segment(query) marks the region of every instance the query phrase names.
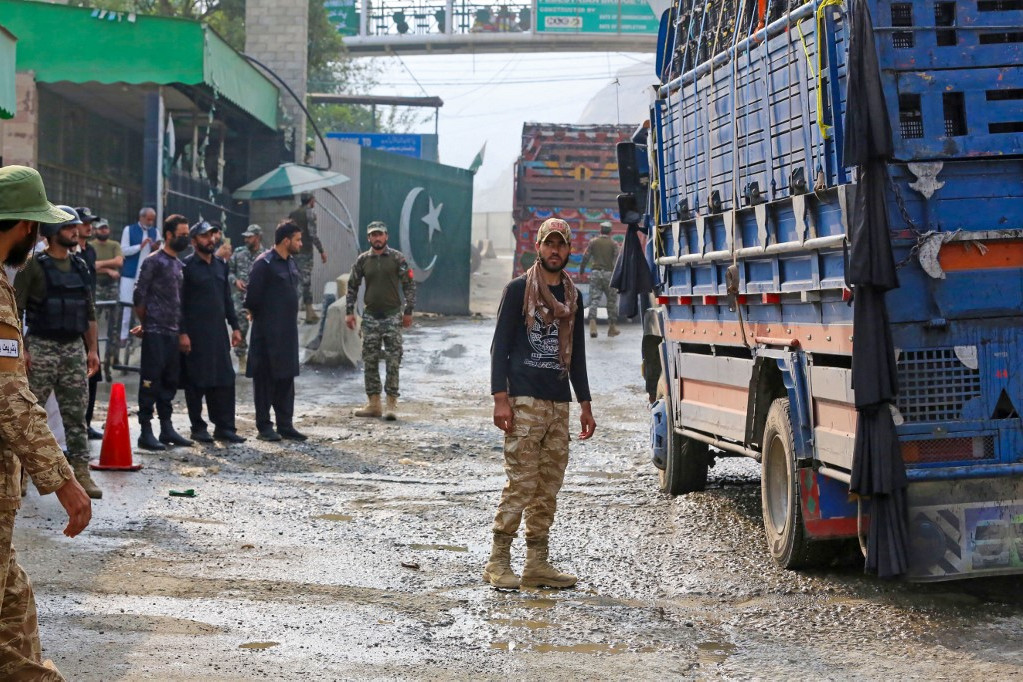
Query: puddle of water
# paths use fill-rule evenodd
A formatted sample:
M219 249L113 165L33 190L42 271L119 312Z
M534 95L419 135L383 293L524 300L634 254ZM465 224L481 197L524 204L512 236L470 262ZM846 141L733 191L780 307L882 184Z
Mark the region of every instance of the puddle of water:
M703 642L697 644L697 657L699 662L704 665L714 665L722 663L732 654L736 651L736 647L734 644L722 642Z
M580 643L582 644L566 645L540 644L532 645L531 650L542 653L573 653L596 654L618 654L628 652L628 646L624 644L588 643Z
M579 474L583 476L594 478L613 479L620 479L635 478L634 474L619 472L595 471L580 471Z
M343 522L348 522L352 520L354 516L343 514L332 513L330 514L324 514L311 517L314 519Z
M409 546L411 550L424 551L436 551L464 552L468 551L466 546L462 546L441 544L413 544Z
M535 620L508 618L490 618L489 622L500 625L512 627L518 627L527 628L532 630L536 630L548 628L555 626L548 622L540 620Z
M531 608L544 609L553 608L557 605L557 600L540 598L541 599L527 599L515 602L515 606L521 606L527 608Z
M218 525L228 525L228 522L214 519L202 518L197 518L182 516L168 516L164 518L170 520L189 523L211 524Z
M278 642L270 641L261 641L257 642L250 642L244 643L239 645L239 648L248 649L267 649L278 645Z

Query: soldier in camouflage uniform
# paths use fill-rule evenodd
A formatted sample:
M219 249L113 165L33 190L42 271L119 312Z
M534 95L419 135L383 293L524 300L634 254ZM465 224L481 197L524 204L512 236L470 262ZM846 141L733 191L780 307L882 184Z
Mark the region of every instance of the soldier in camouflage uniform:
M123 256L119 241L110 239L110 229L108 221L102 218L93 223L95 239L93 246L97 254L97 286L95 297L96 302L113 302L114 305L104 306L97 309L97 317L106 316L106 338L104 363L110 380L110 366L115 363L119 345L120 307L116 304L119 300L119 287L120 271L123 264Z
M0 267L0 584L4 585L0 605L0 679L53 682L64 680L51 661L42 661L35 601L30 581L17 561L12 541L16 513L21 503L21 470L28 472L40 494L56 493L58 500L70 516L64 534L73 538L87 526L91 518L91 504L47 426L46 413L33 396L26 377L26 358L15 294L4 269ZM69 219L69 214L59 211L47 201L41 179L34 170L18 166L0 168L0 263L17 268L24 263L36 241L39 222L58 222Z
M301 295L306 314L306 324L312 324L319 321L319 317L312 306L313 299L311 287L311 280L313 265L313 246L318 250L323 264L327 264L327 255L317 234L317 219L314 211L315 205L315 197L307 192L300 195L301 205L289 214L289 219L302 229L302 251L294 257L301 279Z
M618 244L611 238L612 224L608 220L600 224L601 235L591 240L586 249L580 263L580 275L584 274L587 265L593 263L589 281L589 302L588 315L590 338L597 338L597 315L599 296L603 295L607 311L609 324L608 337L614 337L620 333L616 325L618 305L618 292L611 285L611 279L618 252Z
M580 404L581 439L591 438L596 426L592 415L586 367L581 296L563 270L571 249L571 232L566 221L548 218L540 227L536 244L538 259L525 274L513 280L504 290L492 345L491 388L494 399L493 423L505 432L505 468L507 480L494 520L492 552L482 577L495 587L513 589L522 586L572 587L577 577L558 570L548 562L548 539L569 455L569 421L570 383ZM524 519L527 550L521 581L512 570L510 552L513 538Z
M69 250L78 246L77 229L81 222L71 207L59 207L76 217L61 224L43 224L41 230L49 242L48 249L32 258L15 279L18 307L26 316L31 388L37 400L44 405L52 392L58 405L66 437L69 459L78 480L93 499L102 498L102 492L91 478L88 465L90 454L87 432L88 377L99 371L97 332L91 274L85 261Z
M366 286L362 327L365 388L368 398L368 404L354 412L356 417L384 417L391 422L396 419L397 400L399 396L399 369L403 351L402 330L411 326L415 299L415 286L413 275L403 254L387 247L388 236L386 224L375 220L368 225L367 232L371 248L357 257L349 278L346 303L346 325L353 330L357 326L354 311L361 283L365 280ZM386 375L383 389L386 393L386 410L382 411L380 400L381 387L379 373L379 361L385 360Z
M242 336L242 342L234 349L239 361L239 373L245 373L248 347L249 319L244 310L244 302L249 276L253 262L263 252L261 232L261 226L252 223L243 234L244 244L235 248L228 264L229 268L229 283L236 312Z

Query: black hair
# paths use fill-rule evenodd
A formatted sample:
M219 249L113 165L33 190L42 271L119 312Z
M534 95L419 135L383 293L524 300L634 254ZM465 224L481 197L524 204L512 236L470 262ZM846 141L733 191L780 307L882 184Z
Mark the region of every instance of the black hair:
M168 233L170 233L172 239L176 234L178 225L183 224L188 225L188 220L182 214L172 214L165 219L163 225L163 235L165 240L169 241L167 237Z
M300 233L301 229L298 225L289 219L285 219L278 224L275 230L275 245L280 244L286 239L290 238L296 233Z
M17 219L5 219L0 221L0 233L4 233L8 231L23 220Z

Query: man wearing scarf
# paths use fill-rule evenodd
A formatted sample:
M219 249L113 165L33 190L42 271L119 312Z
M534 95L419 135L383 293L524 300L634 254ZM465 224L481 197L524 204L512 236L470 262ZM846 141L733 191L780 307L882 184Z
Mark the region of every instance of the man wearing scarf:
M580 294L564 271L571 249L571 231L567 222L553 217L543 222L537 234L535 264L523 275L508 284L503 294L493 340L491 375L495 425L505 432L505 469L508 479L494 520L492 553L483 573L484 580L497 588L514 589L521 586L572 587L577 577L559 571L548 562L548 536L568 461L570 384L581 407L579 439L590 439L596 427L592 414L585 358L583 313ZM523 516L525 521L526 559L520 579L510 567L510 549Z

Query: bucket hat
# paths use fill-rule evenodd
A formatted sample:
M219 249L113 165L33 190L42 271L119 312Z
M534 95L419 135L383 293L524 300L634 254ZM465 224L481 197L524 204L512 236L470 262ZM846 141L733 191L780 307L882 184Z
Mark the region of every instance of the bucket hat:
M36 221L42 223L62 223L75 217L57 208L47 200L42 179L36 170L22 166L12 165L0 168L0 220L19 220Z

